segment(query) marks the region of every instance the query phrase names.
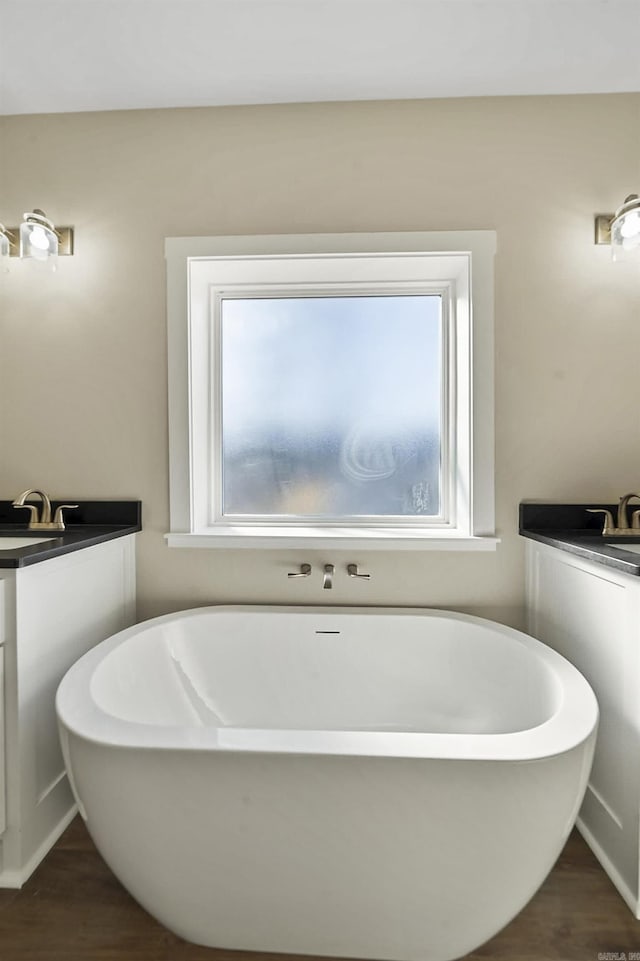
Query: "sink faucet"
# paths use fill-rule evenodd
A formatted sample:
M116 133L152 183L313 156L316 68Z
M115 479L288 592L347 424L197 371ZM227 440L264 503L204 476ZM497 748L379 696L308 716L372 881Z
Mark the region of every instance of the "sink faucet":
M334 571L334 564L325 564L324 568L323 589L332 589L332 582Z
M640 493L630 493L621 497L618 508L617 517L617 528L620 530L625 530L629 529L627 510L628 502L632 499L636 498L640 499ZM634 514L634 522L636 522L637 515L635 511Z
M588 509L588 512L597 513L603 513L605 516L602 536L623 535L640 537L640 510L633 511L632 516L632 525L629 527L627 507L630 500L636 498L640 499L640 493L633 492L623 495L620 499L617 511L617 518L615 524L614 523L612 512L606 509Z
M28 509L31 513L28 525L28 530L65 530L65 525L62 513L63 509L70 509L77 508L78 504L65 504L58 506L55 512L54 519L51 519L51 503L47 494L42 491L34 489L28 489L20 494L13 503L14 508ZM34 505L25 503L26 498L35 494L40 497L42 504L40 516L38 516L38 508Z

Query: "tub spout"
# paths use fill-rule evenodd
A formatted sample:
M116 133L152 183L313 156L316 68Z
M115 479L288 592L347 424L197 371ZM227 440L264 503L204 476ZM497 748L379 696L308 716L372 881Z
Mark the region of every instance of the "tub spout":
M333 585L332 581L334 572L334 565L330 564L324 564L324 570L323 589L332 589Z

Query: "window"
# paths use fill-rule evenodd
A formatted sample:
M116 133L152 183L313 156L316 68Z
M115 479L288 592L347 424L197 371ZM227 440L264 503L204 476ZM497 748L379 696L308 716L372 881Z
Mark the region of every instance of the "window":
M429 547L493 547L492 307L494 235L488 231L458 234L397 234L190 238L167 239L168 284L171 494L171 544L178 546Z
M217 519L227 518L239 523L271 519L332 521L372 518L385 523L392 517L443 518L442 475L450 473L442 441L446 435L446 406L442 398L445 368L441 294L430 293L399 295L391 293L323 295L316 291L289 295L220 297L216 327L219 340L219 455L216 459L219 471L220 509Z

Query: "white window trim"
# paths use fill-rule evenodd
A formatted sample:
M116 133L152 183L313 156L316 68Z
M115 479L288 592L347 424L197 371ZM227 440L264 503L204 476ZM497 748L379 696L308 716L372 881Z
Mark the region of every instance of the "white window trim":
M498 542L494 535L493 317L493 264L497 240L493 231L459 231L358 234L271 235L238 237L166 238L169 384L170 508L171 532L166 536L170 546L189 547L342 549L493 550ZM214 258L259 256L358 254L395 254L436 255L444 266L447 255L464 265L457 287L461 294L463 323L468 324L468 340L473 365L470 378L471 396L458 396L470 412L468 434L459 446L457 457L468 465L456 474L470 477L471 495L457 500L471 504L470 517L458 518L458 529L376 526L341 526L279 525L277 521L256 525L210 527L193 475L202 474L202 453L194 439L194 397L190 382L192 358L190 305L202 277L202 262ZM470 284L471 316L464 309ZM470 360L462 355L459 362L464 366Z

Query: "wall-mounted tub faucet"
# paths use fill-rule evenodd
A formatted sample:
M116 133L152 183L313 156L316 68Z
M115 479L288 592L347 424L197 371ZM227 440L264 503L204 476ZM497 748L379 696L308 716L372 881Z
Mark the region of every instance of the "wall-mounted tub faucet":
M325 564L324 567L323 589L332 589L333 585L334 564Z

